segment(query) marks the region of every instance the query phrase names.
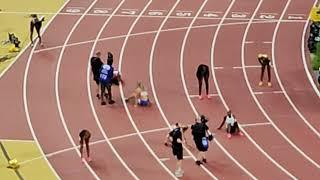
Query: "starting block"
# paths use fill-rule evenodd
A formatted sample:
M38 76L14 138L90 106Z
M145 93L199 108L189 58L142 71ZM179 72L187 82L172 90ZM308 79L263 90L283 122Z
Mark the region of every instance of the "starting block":
M18 169L20 166L17 160L18 159L13 159L9 160L7 168L16 169Z
M310 19L315 22L320 22L320 7L316 7L316 6L312 8L310 14Z

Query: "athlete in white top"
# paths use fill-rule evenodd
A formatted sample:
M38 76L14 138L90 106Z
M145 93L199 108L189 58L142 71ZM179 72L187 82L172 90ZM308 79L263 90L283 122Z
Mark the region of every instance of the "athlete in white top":
M223 122L221 124L218 129L220 130L226 121L226 129L228 134L227 135L228 138L231 138L231 134L238 134L242 136L243 136L243 135L240 130L236 119L234 115L230 112L232 111L230 110L228 111L226 116L224 116Z

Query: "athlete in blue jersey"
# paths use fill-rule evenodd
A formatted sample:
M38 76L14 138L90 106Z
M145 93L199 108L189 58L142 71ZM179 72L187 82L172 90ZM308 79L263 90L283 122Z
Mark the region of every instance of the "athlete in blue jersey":
M101 105L106 105L106 101L105 103L104 98L106 95L108 98L108 103L110 104L114 104L115 102L112 98L111 88L112 84L113 72L114 70L112 66L112 62L108 60L107 63L108 64L103 65L100 71L100 75L99 79L101 88ZM108 94L105 93L105 89L107 89L108 93Z

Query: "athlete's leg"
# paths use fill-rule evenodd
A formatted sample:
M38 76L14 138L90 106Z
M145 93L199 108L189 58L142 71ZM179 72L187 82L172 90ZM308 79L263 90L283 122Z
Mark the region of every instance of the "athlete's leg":
M206 93L207 97L210 98L209 95L209 69L205 74L204 81L205 79Z
M265 68L265 65L262 65L261 68L261 72L260 79L259 86L263 85L263 81Z
M39 44L42 45L42 41L40 32L41 26L36 26L36 31L38 35L39 40Z
M270 65L267 65L268 81L268 86L271 86L271 70Z

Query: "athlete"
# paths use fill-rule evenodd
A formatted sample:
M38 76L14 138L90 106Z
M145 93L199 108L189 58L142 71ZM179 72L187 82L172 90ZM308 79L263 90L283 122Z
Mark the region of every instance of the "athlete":
M242 132L241 132L236 119L234 115L232 113L230 109L229 111L228 111L226 116L224 116L223 121L219 127L218 129L219 131L226 122L227 137L230 139L232 135L230 134L240 134L238 135L243 136Z
M140 80L138 83L137 81L137 86L133 92L132 92L130 96L125 99L126 102L128 102L132 103L133 100L134 107L137 107L137 105L143 106L147 106L151 105L151 104L150 100L148 96L148 92L145 90L144 86Z
M92 57L90 61L91 63L91 68L93 75L93 80L96 82L97 86L96 93L96 97L100 99L99 89L100 85L100 81L99 78L100 74L100 70L103 64L103 63L100 57L101 57L101 52L97 52L96 55L97 56Z
M210 133L209 128L206 123L208 122L208 118L203 115L199 116L201 117L196 118L196 122L191 127L193 138L195 144L198 150L197 161L196 159L196 164L200 166L203 163L201 162L207 163L206 157L205 153L207 152L209 145L208 139L209 141L213 140L213 136L211 132Z
M103 65L100 71L99 82L100 80L101 94L101 105L106 105L106 103L104 100L105 96L107 96L109 100L108 101L109 104L114 104L115 102L112 98L111 88L112 84L113 72L112 62L109 60L107 60L107 64ZM106 95L105 91L107 88L108 94Z
M270 60L266 54L259 54L258 56L258 60L261 65L261 72L259 86L262 86L263 84L264 72L266 67L267 67L268 81L268 86L270 87L272 86L271 82L270 61Z
M91 133L87 130L83 130L79 133L80 139L80 147L81 159L84 163L85 162L85 158L83 156L83 147L85 143L87 155L87 161L89 162L91 161L90 154L89 142L91 135Z
M40 45L43 46L40 32L42 25L43 20L44 22L44 18L43 16L39 18L38 17L36 14L31 14L31 17L32 19L30 23L30 34L31 46L35 45L34 44L33 39L33 33L35 28L36 30L36 31L38 35Z
M212 98L209 95L209 76L210 72L209 71L209 67L207 65L201 64L200 64L197 69L196 75L198 80L199 88L199 99L202 100L203 98L202 94L201 96L202 88L202 84L204 78L206 89L206 94L208 99Z
M184 141L183 131L179 123L176 123L172 131L169 132L167 136L167 140L171 142L171 145L173 154L177 159L175 175L177 177L182 177L183 175L182 165L183 155L183 148L182 143L183 145Z

